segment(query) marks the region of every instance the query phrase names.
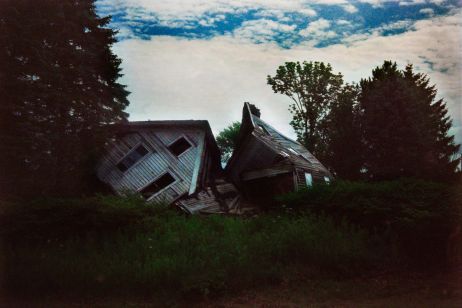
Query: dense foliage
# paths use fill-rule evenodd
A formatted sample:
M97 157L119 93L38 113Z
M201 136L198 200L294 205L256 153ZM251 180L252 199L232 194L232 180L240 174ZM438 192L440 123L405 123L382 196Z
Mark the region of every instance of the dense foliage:
M326 145L326 153L322 158L324 163L334 172L337 177L344 179L357 180L362 177L361 170L364 165L364 156L360 105L359 107L358 98L360 91L359 86L346 84L342 88L335 101L331 104L329 113L326 117L325 125Z
M444 101L435 99L437 91L434 85L430 85L430 80L425 74L414 73L412 65L408 65L404 70L399 70L396 64L390 61L385 61L381 67L375 68L372 72L372 77L361 81L361 92L359 100L362 112L362 127L364 134L364 163L369 179L393 179L401 177L415 177L434 180L449 180L454 178L459 161L455 156L459 149L459 145L455 145L453 136L447 134L452 125Z
M278 68L275 77L268 76L267 81L275 93L287 95L292 101L290 107L293 117L291 123L300 141L337 176L344 179L356 180L361 178L371 180L389 180L404 177L414 177L428 180L449 181L458 178L457 169L461 159L456 159L459 148L454 142L454 137L448 134L452 124L443 99L436 100L437 91L425 74L415 73L411 64L403 70L398 69L396 63L385 61L383 65L374 69L371 78L361 80L360 86L344 84L340 73L334 74L330 65L319 62L288 62Z
M0 228L5 266L2 275L8 293L18 295L36 293L42 296L51 294L104 295L158 295L176 299L186 296L216 294L241 290L257 285L266 285L281 281L286 271L296 271L302 268L310 268L328 275L347 275L370 269L378 256L378 251L369 249L369 243L365 233L345 224L338 226L328 219L306 215L291 215L269 214L247 219L221 216L197 217L187 217L167 209L161 205L146 205L143 200L136 198L97 197L79 200L42 200L19 207L14 205L4 208Z
M50 195L74 195L86 190L92 183L89 176L93 169L92 162L105 140L106 134L102 127L126 119L126 115L123 111L128 104L127 98L128 92L116 81L120 75L120 60L112 52L110 48L115 41L115 32L107 27L109 17L100 18L96 14L93 0L48 0L44 1L6 0L0 4L0 119L0 196L4 198L13 195L27 196Z
M423 265L444 263L447 257L446 252L448 237L462 220L462 190L460 185L452 186L418 180L404 179L397 181L372 183L350 182L335 182L330 185L316 185L309 189L281 197L281 201L289 208L293 210L304 211L330 217L338 222L346 221L382 238L395 248L395 253L406 257L411 264Z
M343 83L342 75L333 73L331 65L320 62L305 62L301 63L297 62L287 62L278 68L274 77L267 76L267 82L272 88L274 92L286 95L291 98L292 102L290 106L290 110L293 115L291 123L298 137L298 140L304 144L306 148L321 159L325 157L326 148L325 123L326 117L331 106L337 99Z
M95 197L84 199L43 199L21 204L0 203L0 238L2 242L3 284L8 294L18 296L29 294L75 296L127 296L146 295L176 300L193 296L208 296L243 290L256 285L262 286L281 282L288 273L307 271L318 277L342 277L368 275L377 271L403 269L418 266L427 270L440 270L446 259L448 234L462 218L462 188L414 180L403 180L394 182L371 183L335 182L329 185L316 185L309 189L283 197L284 206L250 218L218 216L198 217L187 217L161 204L147 204L140 197Z
M222 162L226 163L230 158L236 145L241 125L241 122L234 122L225 128L221 131L219 133L216 137L216 141L219 148L221 152L222 158Z

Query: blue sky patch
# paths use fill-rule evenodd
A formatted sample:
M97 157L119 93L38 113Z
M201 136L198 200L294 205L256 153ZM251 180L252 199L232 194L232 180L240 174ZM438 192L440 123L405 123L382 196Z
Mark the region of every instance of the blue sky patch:
M119 40L130 38L148 39L155 36L174 36L192 39L207 39L222 35L239 36L243 35L246 39L258 44L272 41L284 48L289 48L300 43L312 41L314 47L323 47L340 43L352 35L363 34L369 34L375 31L384 36L399 34L411 30L415 21L448 14L454 7L461 6L456 0L437 4L432 2L404 5L401 1L383 2L380 6L374 6L368 3L351 2L349 11L344 5L313 4L307 5L308 13L281 9L277 10L257 7L250 7L229 12L219 12L210 11L199 14L161 16L162 12L151 11L141 7L132 7L120 5L111 5L111 1L98 1L98 9L101 15L113 15L111 26L120 30ZM326 22L310 29L310 25L320 20Z

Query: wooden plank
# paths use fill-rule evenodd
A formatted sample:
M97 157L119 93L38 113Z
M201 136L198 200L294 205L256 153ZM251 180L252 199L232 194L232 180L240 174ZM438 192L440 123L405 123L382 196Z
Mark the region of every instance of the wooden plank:
M290 168L283 169L273 168L267 168L265 169L249 171L248 171L242 174L241 179L245 181L250 180L266 177L272 177L277 175L291 172Z
M204 160L205 148L205 133L201 131L199 135L195 162L194 164L194 168L192 176L191 183L189 190L189 195L190 195L194 194L198 185L198 178L201 166L201 164Z

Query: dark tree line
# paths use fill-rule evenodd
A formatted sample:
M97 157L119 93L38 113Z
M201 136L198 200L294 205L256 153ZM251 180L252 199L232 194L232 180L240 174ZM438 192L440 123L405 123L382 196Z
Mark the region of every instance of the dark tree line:
M112 52L110 48L115 41L115 32L107 27L110 17L97 17L93 0L47 0L39 1L17 0L3 0L0 5L0 184L2 196L76 195L88 190L94 161L107 136L105 128L108 124L124 121L127 115L124 110L128 104L127 91L116 81L120 76L120 60Z
M403 70L399 70L396 64L386 60L383 65L374 69L371 78L360 80L361 94L359 100L361 109L364 140L365 167L371 177L379 179L389 179L395 177L415 177L427 179L441 180L450 179L455 172L459 160L452 159L460 147L454 143L454 137L447 134L451 126L451 120L447 113L447 109L443 100L435 100L437 90L426 75L413 72L413 65L409 65Z
M383 65L374 69L370 78L362 79L358 85L343 84L342 75L333 73L331 65L320 62L288 62L278 68L275 76L268 76L267 80L274 92L284 94L293 99L290 107L293 117L291 124L296 132L299 140L336 174L341 178L379 180L412 177L440 181L454 180L458 175L456 170L460 160L455 158L460 146L455 144L453 136L447 134L452 125L444 100L436 100L437 90L426 75L414 72L411 64L403 70L398 69L397 64L386 60Z

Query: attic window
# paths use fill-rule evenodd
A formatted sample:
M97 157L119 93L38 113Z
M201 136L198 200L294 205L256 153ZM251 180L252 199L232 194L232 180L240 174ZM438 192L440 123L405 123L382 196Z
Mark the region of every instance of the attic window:
M266 128L266 127L260 124L258 124L258 125L263 132L267 135L271 136L271 135L267 129Z
M168 146L169 150L175 155L178 156L185 152L187 150L193 146L183 137L181 137L174 142Z
M116 165L119 170L123 172L127 170L147 154L150 152L146 149L146 147L141 144L134 149L134 150L130 152Z
M141 195L146 199L148 199L149 198L163 189L169 186L173 183L175 182L175 178L169 173L168 172L163 175L144 188L140 191Z

